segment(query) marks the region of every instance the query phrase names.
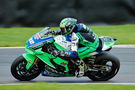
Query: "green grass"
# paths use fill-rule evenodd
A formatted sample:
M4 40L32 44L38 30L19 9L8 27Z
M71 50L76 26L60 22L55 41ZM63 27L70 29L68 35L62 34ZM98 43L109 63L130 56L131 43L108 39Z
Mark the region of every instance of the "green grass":
M117 38L118 40L116 44L135 44L135 25L118 25L116 26L90 26L92 30L98 34L100 36L109 36ZM43 28L0 28L0 46L25 46L25 41L29 39L31 36L37 32L38 32ZM59 29L57 28L53 28L55 27L51 28L54 30Z
M116 44L135 44L135 25L119 25L117 26L100 26L92 27L95 32L100 36L109 36L117 38L118 40Z
M135 89L135 85L113 85L107 84L109 85L105 84L107 85L103 84L99 85L100 84L95 85L97 84L66 84L50 83L37 83L35 84L31 84L25 85L27 84L23 85L0 85L0 89L3 90L133 90Z

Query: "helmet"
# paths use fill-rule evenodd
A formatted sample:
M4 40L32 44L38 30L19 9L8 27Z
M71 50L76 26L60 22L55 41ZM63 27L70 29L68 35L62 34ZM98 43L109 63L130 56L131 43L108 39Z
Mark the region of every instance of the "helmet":
M60 23L60 28L63 35L66 35L72 32L75 27L77 23L77 19L71 18L64 18Z

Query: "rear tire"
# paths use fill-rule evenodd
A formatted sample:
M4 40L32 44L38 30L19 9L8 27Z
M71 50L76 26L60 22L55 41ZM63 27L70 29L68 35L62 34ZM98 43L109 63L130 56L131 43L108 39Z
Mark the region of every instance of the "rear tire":
M110 71L104 73L101 71L100 70L96 72L92 71L94 72L90 71L89 70L86 74L91 80L96 81L106 81L114 77L118 72L120 67L120 63L118 59L119 58L117 58L112 55L105 53L102 54L97 56L95 60L95 63L93 64L98 65L107 65L108 61L109 63L113 63L108 67L110 67Z
M11 73L14 77L15 78L21 81L28 81L33 79L37 77L37 75L38 77L41 71L41 69L38 64L33 65L31 69L30 70L26 70L26 66L27 62L23 56L19 56L21 57L16 58L14 62L12 63L11 68Z

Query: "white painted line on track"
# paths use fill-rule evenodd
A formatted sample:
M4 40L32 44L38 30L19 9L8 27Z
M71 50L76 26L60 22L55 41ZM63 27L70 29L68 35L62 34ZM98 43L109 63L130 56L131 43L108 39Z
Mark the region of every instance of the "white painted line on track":
M135 83L67 83L70 84L104 84L117 85L135 85Z
M0 49L23 49L25 47L0 47Z
M135 45L114 45L113 48L135 48ZM25 47L0 47L0 49L23 49Z
M135 83L63 83L66 84L81 84L79 85L83 84L81 85L86 84L100 84L98 85L103 84L116 85L135 85ZM24 85L33 84L37 84L35 83L12 83L10 84L0 84L1 85ZM62 83L61 82L61 84L62 84Z
M113 48L135 48L135 45L114 45Z
M9 83L5 84L0 84L1 85L24 85L33 84L35 83Z
M22 84L14 84L10 83L12 84L0 84L1 85L24 85Z

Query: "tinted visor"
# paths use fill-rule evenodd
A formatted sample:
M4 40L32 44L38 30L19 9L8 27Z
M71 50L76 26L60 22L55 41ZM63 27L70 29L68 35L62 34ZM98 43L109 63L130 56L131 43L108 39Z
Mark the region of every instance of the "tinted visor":
M61 28L62 34L66 34L67 32L66 28Z

